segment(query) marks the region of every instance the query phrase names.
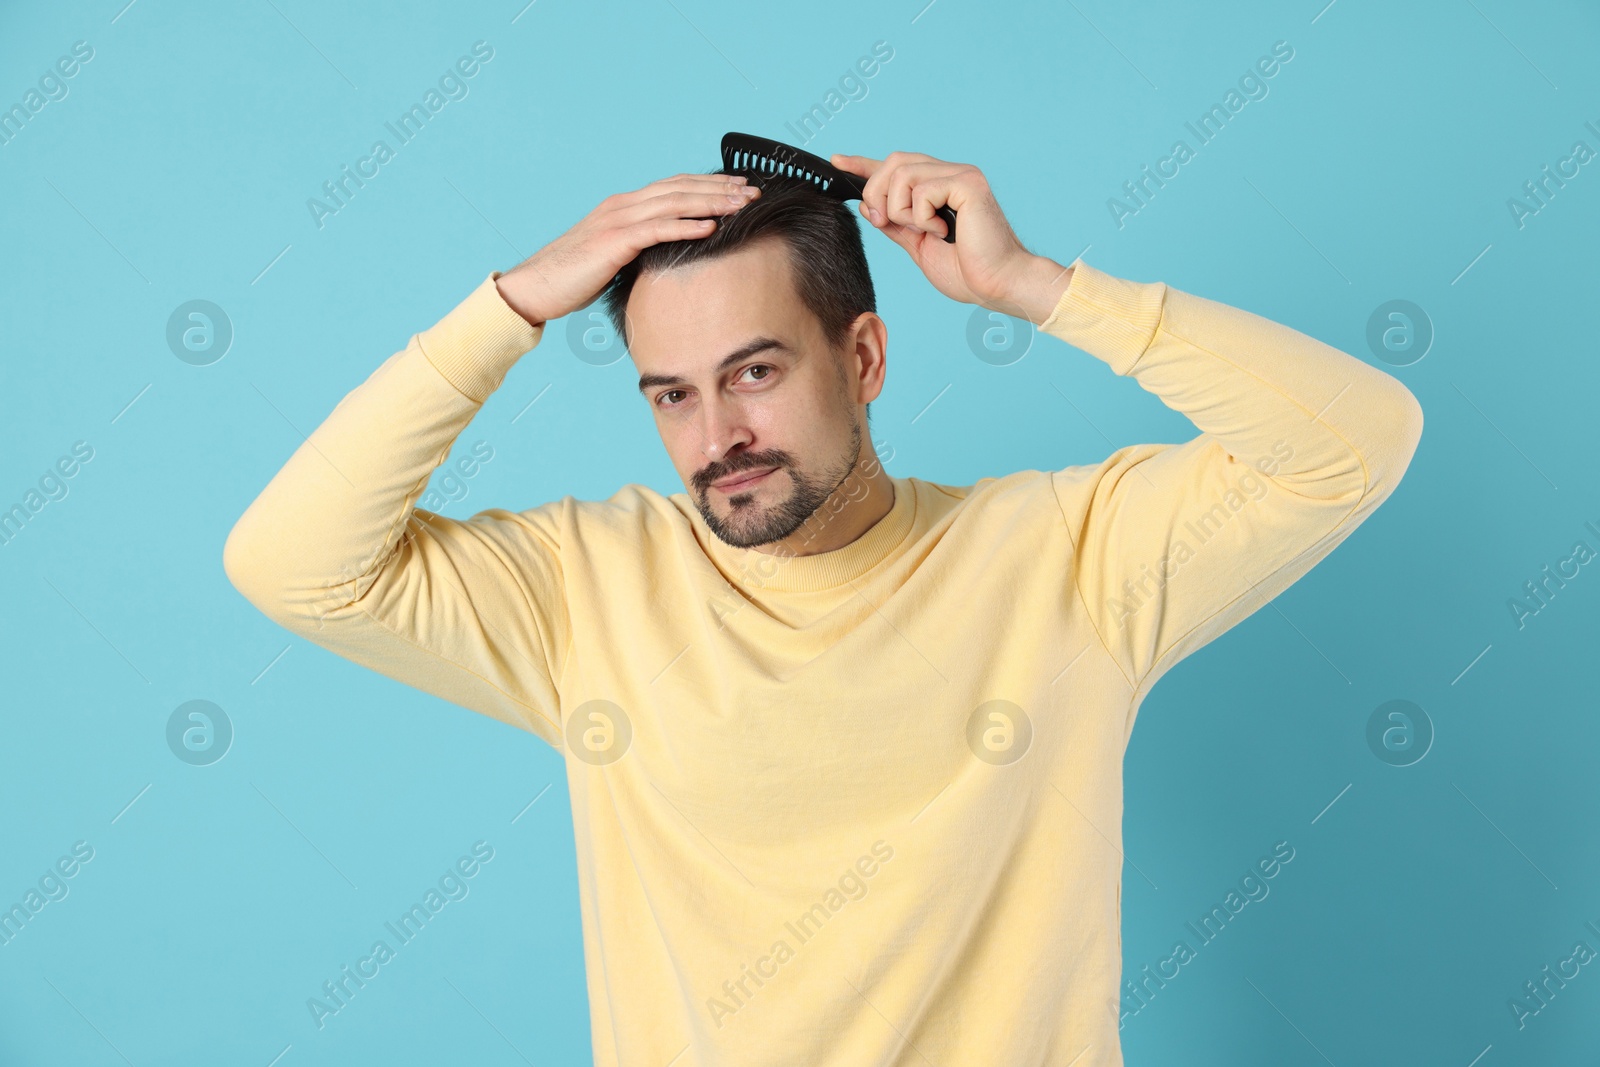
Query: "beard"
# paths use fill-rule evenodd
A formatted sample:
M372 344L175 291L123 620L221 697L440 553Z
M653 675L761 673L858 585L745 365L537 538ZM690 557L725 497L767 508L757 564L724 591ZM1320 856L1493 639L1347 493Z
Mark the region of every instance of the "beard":
M722 541L736 548L749 548L781 541L799 530L848 479L859 461L862 433L859 421L852 419L849 443L839 456L818 475L808 476L796 467L790 454L780 449L744 455L738 467L715 471L698 482L695 504L708 528ZM729 496L729 514L725 517L717 516L709 501L710 482L743 470L755 470L769 466L778 467L772 473L786 472L791 480L791 489L785 497L771 504L761 503L757 496L769 482Z

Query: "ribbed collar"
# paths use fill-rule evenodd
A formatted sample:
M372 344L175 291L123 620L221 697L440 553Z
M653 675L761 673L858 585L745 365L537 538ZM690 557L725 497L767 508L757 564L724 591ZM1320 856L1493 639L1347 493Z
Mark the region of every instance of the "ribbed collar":
M708 553L733 582L750 589L807 592L825 590L858 578L883 561L900 546L911 529L917 509L915 492L909 479L891 476L895 496L890 511L852 543L830 551L802 556L786 556L730 546L711 532L690 501L686 508Z

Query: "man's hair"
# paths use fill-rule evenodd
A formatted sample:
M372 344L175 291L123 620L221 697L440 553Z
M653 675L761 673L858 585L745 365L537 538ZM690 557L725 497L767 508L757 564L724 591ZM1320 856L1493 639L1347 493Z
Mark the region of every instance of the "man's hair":
M712 171L716 175L741 174L762 192L751 202L729 215L715 216L716 227L708 236L648 245L609 282L600 297L617 336L627 343L626 318L628 301L639 278L648 274L729 254L763 238L776 237L784 242L800 299L815 316L828 345L836 349L844 343L852 323L862 312L876 312L875 293L856 217L845 204L818 191L806 180L735 168Z

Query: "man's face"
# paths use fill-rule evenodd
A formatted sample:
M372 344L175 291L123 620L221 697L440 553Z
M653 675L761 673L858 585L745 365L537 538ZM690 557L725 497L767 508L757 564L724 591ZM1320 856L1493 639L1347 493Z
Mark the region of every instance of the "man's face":
M864 407L882 388L884 326L875 314L859 318L842 352L828 347L818 321L799 298L783 241L765 238L731 254L640 277L627 308L631 352L667 452L708 528L723 541L738 548L769 544L793 535L842 485L862 459ZM716 484L758 475L739 484Z

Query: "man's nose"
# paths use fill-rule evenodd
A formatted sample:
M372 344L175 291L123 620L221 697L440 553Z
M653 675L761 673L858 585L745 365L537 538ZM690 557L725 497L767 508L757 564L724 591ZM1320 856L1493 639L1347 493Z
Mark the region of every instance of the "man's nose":
M723 460L732 451L750 442L753 438L740 405L718 402L703 404L702 409L701 431L704 437L702 450L708 459Z

